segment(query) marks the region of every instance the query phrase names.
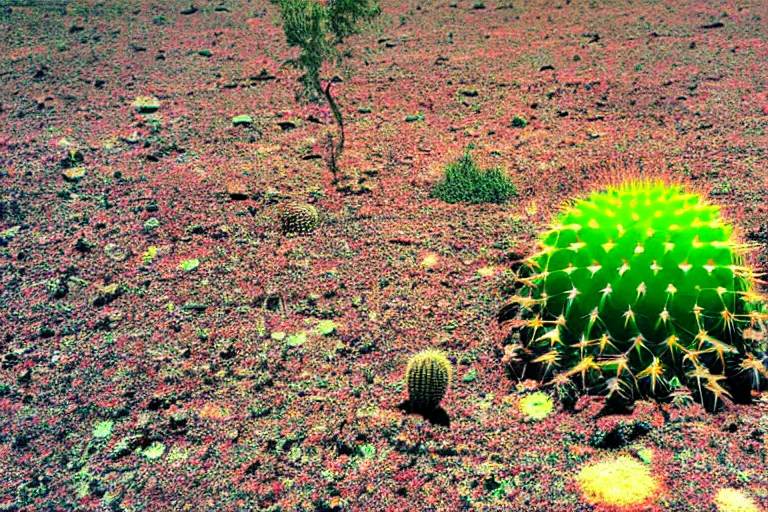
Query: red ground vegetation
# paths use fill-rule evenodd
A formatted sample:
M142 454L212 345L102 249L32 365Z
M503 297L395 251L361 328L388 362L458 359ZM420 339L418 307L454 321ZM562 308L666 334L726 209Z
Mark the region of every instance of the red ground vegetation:
M745 489L762 508L768 507L768 476L765 472L767 399L712 415L693 404L683 409L640 403L631 416L596 418L596 399L584 398L572 414L561 411L532 424L516 409L517 389L504 375L500 332L494 323L505 269L533 247L535 234L567 198L603 184L594 170L613 160L706 188L747 240L758 243L752 263L765 269L767 261L768 6L762 1L579 1L487 2L385 2L378 24L351 40L343 68L326 71L343 79L332 88L347 119L347 149L340 163L351 185L348 194L332 188L323 160L331 116L325 107L296 102L297 73L280 65L292 55L285 44L275 8L265 1L173 2L54 2L0 8L0 304L0 509L24 511L57 510L183 511L188 510L489 510L568 511L605 510L584 500L574 477L584 464L650 447L652 472L664 485L648 510L715 511L714 494L721 486ZM519 197L505 205L449 205L428 197L430 187L471 142L482 167L502 166L518 188ZM449 353L457 378L443 404L451 419L450 428L435 426L396 408L406 396L402 375L409 355L430 346ZM284 237L278 232L275 205L286 198L311 203L322 213L322 225L312 236ZM620 423L648 425L646 433L612 449L597 442ZM138 114L132 103L142 95L160 99L156 114ZM323 318L335 322L336 331L323 336L314 329ZM233 116L250 114L253 123L233 127ZM86 175L64 179L61 171L80 167ZM530 123L513 128L515 115Z

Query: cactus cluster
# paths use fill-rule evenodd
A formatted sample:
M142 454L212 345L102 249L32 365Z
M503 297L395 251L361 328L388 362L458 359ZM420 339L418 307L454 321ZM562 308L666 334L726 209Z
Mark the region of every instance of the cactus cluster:
M540 237L540 251L528 258L516 278L516 293L500 312L499 320L511 326L514 343L506 347L505 361L522 369L523 376L534 377L561 388L568 386L629 401L639 396L665 398L674 388L687 386L702 404L729 397L741 383L757 388L768 376L765 335L768 318L764 297L755 290L756 275L742 258L748 247L733 240L732 227L721 218L718 207L705 202L701 196L664 183L638 181L592 193L588 199L578 200L565 210Z
M294 233L299 234L306 234L310 233L316 228L319 223L319 216L317 211L312 205L293 202L288 202L281 205L278 210L278 215L282 232L286 234Z
M406 371L406 377L411 409L418 412L430 412L438 407L446 392L451 380L452 368L446 357L440 351L429 349L416 354L409 360Z

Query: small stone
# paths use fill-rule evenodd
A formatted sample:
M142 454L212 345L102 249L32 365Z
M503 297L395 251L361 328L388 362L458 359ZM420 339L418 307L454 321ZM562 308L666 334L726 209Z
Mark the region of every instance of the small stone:
M250 126L253 122L253 118L248 115L239 115L232 118L232 124L235 126L239 126L241 125L246 126Z
M18 377L18 382L21 383L28 383L30 382L32 377L32 373L30 368L26 368Z
M134 131L127 137L120 137L120 140L126 143L131 145L136 144L141 141L140 140L140 136L138 132Z
M82 237L76 241L75 245L75 249L80 252L85 253L91 252L95 245L87 239Z
M280 127L281 130L285 131L289 130L294 129L297 127L296 123L295 123L291 121L282 121L277 123L278 127Z
M153 113L157 111L160 106L160 102L157 98L153 97L137 97L134 102L133 105L137 112L143 114Z
M248 191L247 187L243 182L239 181L231 181L227 183L226 192L232 200L244 200L248 198Z
M259 72L259 74L251 76L251 80L256 81L262 81L273 80L277 77L271 74L264 68Z
M104 247L104 251L107 256L114 261L121 262L127 260L128 254L113 243L109 243Z
M115 283L100 288L99 293L95 298L93 302L94 306L100 307L110 303L114 301L124 293L124 288Z
M61 171L61 174L65 181L72 182L77 182L81 180L85 176L86 172L85 167L75 167L73 168L68 168Z

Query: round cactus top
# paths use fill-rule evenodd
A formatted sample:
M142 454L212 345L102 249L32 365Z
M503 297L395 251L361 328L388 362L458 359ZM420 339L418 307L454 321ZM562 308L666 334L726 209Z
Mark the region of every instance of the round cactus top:
M407 372L412 368L423 365L429 362L436 364L445 370L448 380L450 381L452 374L452 367L449 361L443 352L435 349L425 349L412 356L409 360L407 367Z
M752 270L743 265L741 254L744 247L732 240L732 227L721 219L718 207L705 202L699 194L684 193L678 186L668 186L660 182L633 182L595 194L568 207L542 237L542 250L527 260L535 270L529 282L537 288L549 314L561 319L562 327L592 339L594 329L615 339L630 340L639 336L652 341L659 332L668 335L678 331L704 335L708 330L729 330L736 314L745 313L743 304L754 301ZM562 329L552 329L548 334L554 341L562 335Z

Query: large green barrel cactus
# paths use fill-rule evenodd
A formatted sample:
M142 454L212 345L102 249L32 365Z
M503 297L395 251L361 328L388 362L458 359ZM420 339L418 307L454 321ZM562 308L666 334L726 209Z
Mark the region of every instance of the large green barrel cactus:
M507 361L524 361L524 373L557 385L578 385L581 389L631 399L637 396L667 396L673 387L686 385L701 401L729 397L739 381L756 387L768 376L765 338L767 315L764 298L755 290L755 274L742 257L747 248L733 239L731 226L722 220L718 207L705 202L701 196L661 182L632 182L596 193L567 207L540 239L541 250L527 259L518 277L517 292L500 313L500 320L508 321L519 336L518 344L507 348Z
M420 412L430 412L438 407L445 394L451 379L452 369L450 363L440 351L429 349L415 355L409 360L406 371L406 377L411 409Z

